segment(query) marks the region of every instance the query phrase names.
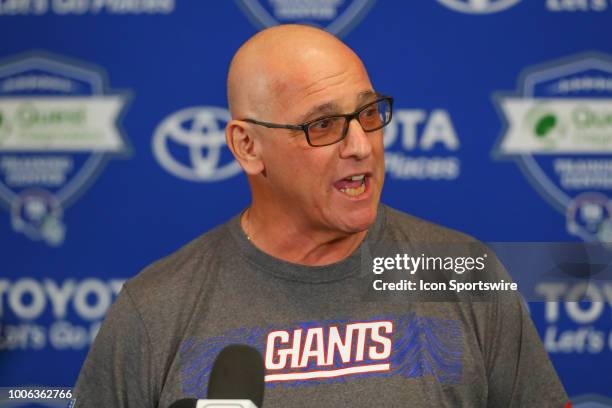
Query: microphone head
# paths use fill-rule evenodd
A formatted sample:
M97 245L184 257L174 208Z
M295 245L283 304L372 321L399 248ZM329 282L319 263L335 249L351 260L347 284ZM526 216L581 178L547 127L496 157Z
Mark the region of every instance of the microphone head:
M171 404L169 408L195 408L197 403L197 399L191 398L187 398L179 400L178 400Z
M259 351L252 347L245 345L230 345L223 349L217 357L214 363L210 377L208 387L208 399L246 399L250 400L258 407L262 407L264 392L264 364L263 359Z

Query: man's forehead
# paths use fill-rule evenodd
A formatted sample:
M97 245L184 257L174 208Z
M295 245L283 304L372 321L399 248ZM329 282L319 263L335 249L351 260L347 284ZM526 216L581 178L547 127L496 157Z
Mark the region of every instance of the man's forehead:
M315 104L308 109L300 119L306 121L319 114L334 114L341 113L343 107L341 101L338 99L331 99L321 103ZM366 103L377 97L378 95L373 89L365 89L355 94L354 100L356 109L361 104Z
M342 42L328 33L310 27L294 26L279 26L262 32L251 39L241 48L234 58L228 79L228 95L233 115L265 115L288 119L289 114L292 120L313 109L320 111L337 109L334 105L339 103L332 92L336 87L343 87L350 95L340 90L345 107L352 102L353 92L360 92L354 97L359 101L368 98L366 91L371 91L367 73L359 57Z

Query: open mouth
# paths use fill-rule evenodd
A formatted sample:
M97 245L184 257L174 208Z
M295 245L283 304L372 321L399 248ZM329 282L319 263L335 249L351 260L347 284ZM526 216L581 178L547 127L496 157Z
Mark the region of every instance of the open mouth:
M367 183L369 176L365 174L360 174L347 177L334 183L334 187L341 192L346 195L350 197L356 197L362 194L366 191Z

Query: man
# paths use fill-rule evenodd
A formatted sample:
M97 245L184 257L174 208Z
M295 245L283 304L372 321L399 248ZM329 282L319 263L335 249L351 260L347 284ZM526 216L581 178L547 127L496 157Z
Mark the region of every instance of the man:
M253 202L240 216L204 235L172 255L157 262L126 283L100 331L81 372L75 392L78 407L166 407L182 397L205 397L211 367L217 353L228 344L249 344L261 350L266 366L265 407L411 406L530 407L561 407L568 400L527 314L515 295L482 302L399 302L371 298L364 289L371 283L371 274L364 274L362 263L390 242L446 244L474 242L464 235L428 223L379 205L384 176L383 128L391 119L392 99L375 90L360 59L346 45L324 31L304 26L288 25L264 30L245 43L235 55L228 76L228 96L232 119L226 129L227 143L248 176Z

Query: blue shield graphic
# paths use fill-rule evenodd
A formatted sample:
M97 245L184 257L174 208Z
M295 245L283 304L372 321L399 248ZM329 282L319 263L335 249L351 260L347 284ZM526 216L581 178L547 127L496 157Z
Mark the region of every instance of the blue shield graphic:
M126 157L131 149L118 124L128 99L127 94L109 93L105 74L100 68L49 54L37 52L18 56L0 62L0 202L10 211L13 229L35 240L41 240L54 247L62 244L65 234L65 227L62 221L63 211L75 201L95 179L110 157Z
M500 116L504 119L504 129L494 149L494 157L514 160L532 185L552 206L566 216L567 231L587 241L612 242L612 203L609 196L612 191L612 57L604 54L589 53L527 69L521 76L517 93L496 93L495 100Z
M312 25L324 29L337 36L343 36L361 21L377 0L332 0L302 1L298 2L290 0L237 0L238 4L255 26L261 29L281 24L294 23Z

